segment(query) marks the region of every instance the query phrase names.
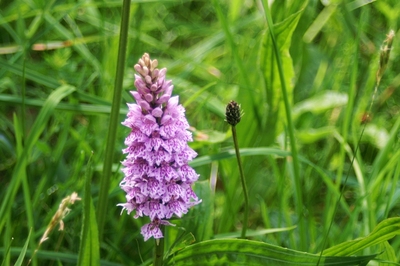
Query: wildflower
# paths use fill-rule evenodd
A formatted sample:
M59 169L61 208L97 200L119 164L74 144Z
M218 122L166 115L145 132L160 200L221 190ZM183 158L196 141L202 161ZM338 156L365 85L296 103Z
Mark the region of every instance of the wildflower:
M189 125L185 117L185 109L179 102L179 96L171 97L173 86L171 80L165 80L166 69L157 69L158 61L151 59L146 52L134 67L138 73L135 77L135 86L138 90L130 92L136 100L136 104L128 104L129 111L126 119L122 124L132 129L125 141L127 148L122 151L128 155L122 163L123 167L124 178L119 185L126 193L126 203L117 204L129 213L135 211L134 218L148 216L151 222L142 227L141 232L146 242L151 237L158 239L164 237L159 226L164 225L174 225L166 221L174 216L180 217L188 212L189 208L201 202L191 188L192 183L197 180L199 175L187 164L198 154L188 146L187 142L192 140L192 136L188 129Z

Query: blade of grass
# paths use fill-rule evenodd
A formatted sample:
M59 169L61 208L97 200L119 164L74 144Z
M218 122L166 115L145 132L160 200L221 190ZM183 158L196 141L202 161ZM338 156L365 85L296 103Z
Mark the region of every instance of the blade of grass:
M79 250L78 263L77 265L99 265L100 263L99 244L98 229L96 221L95 212L93 203L91 195L91 175L92 177L91 168L91 159L93 155L91 153L87 167L85 177L85 191L83 203L84 203L83 214L83 224L81 234L81 241Z
M277 45L273 29L273 24L267 0L263 0L263 5L267 22L273 45L274 51L277 61L278 70L282 88L282 94L284 102L290 142L291 153L293 161L292 165L293 169L295 187L296 201L296 210L298 217L300 237L300 248L304 251L307 247L307 233L305 229L305 222L303 216L303 199L301 183L300 174L300 166L294 133L294 128L293 121L291 115L291 108L286 86L285 75L283 71L281 55L277 46Z
M31 230L30 230L27 238L24 245L18 258L15 264L15 266L21 266L25 257L27 250L28 245L30 241L30 239L32 232L32 227Z
M207 90L216 84L216 82L211 82L213 83L208 84L199 90L186 100L183 104L184 107L186 108L202 94Z
M121 99L123 78L125 66L125 59L128 37L129 20L130 10L130 1L124 0L122 8L122 14L119 45L118 57L113 99L109 125L103 169L103 175L100 182L100 187L97 212L97 216L100 240L102 238L107 212L107 208L109 185L112 172L112 167L114 150L117 130L119 123L119 112Z
M391 239L395 236L400 234L400 217L386 219L378 224L368 236L345 242L327 249L323 251L324 256L349 256L354 254L361 250L365 249L374 245L379 244Z
M1 219L7 220L6 223L6 229L3 238L4 236L3 244L4 248L3 252L0 253L3 254L3 259L1 265L2 266L6 265L10 265L11 254L10 254L12 243L14 239L12 236L11 221L11 215L6 216L8 217L4 217Z

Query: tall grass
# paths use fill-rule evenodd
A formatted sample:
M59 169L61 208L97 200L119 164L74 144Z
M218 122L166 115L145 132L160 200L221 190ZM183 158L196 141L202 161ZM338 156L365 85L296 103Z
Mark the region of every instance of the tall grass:
M83 232L82 227L94 230L94 212L104 218L99 225L100 264L105 265L149 265L153 260L153 241L144 242L139 228L148 221L121 214L117 204L126 200L120 187L123 140L128 133L120 123L127 113L126 102L134 102L128 91L133 89L133 65L145 51L159 61L161 67L168 68L167 77L172 80L184 106L195 140L191 145L200 156L191 164L201 176L194 188L203 202L181 219L172 221L178 226L166 230L165 255L176 254L176 263L185 259L181 249L208 253L210 248L224 252L224 248L262 252L271 257L284 251L279 247L308 252L304 259L315 264L322 249L328 248L322 255L350 255L350 248L341 243L369 235L373 237L388 229L385 241L365 249L354 249L357 255L369 255L386 251L379 258L398 263L400 244L396 220L385 220L399 215L400 175L399 129L400 120L398 15L400 4L397 0L368 2L358 1L333 1L325 6L319 1L275 1L267 10L266 1L130 1L130 19L124 69L116 74L122 7L121 1L27 1L0 2L0 236L0 259L3 265L14 265L27 243L25 264L31 256L63 198L75 191L84 198L70 207L71 211L64 219L65 231L53 231L32 260L32 265L54 264L73 265L90 255L97 243L81 241L86 232L95 238L97 231ZM245 113L236 128L249 195L248 238L274 245L248 247L245 241L229 242L229 238L240 237L244 211L244 200L229 126L224 121L225 106L231 100L238 102ZM381 80L370 113L369 108L375 86L381 44L391 28L396 34L387 68ZM110 121L116 131L114 147L105 155L116 77L122 81L122 101L115 100L113 108L121 110ZM108 184L104 180L104 164L109 164L111 172ZM349 245L364 247L371 237ZM271 28L276 38L276 53L270 34ZM267 20L269 9L274 26ZM182 249L194 242L200 245ZM293 258L304 256L293 251ZM281 89L286 85L286 95Z

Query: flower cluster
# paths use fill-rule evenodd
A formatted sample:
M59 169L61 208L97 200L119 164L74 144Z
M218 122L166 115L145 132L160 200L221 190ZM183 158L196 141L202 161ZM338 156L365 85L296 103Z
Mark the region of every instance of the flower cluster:
M198 179L198 174L187 164L198 154L187 145L187 141L192 141L192 136L188 129L189 125L185 117L185 109L179 102L178 96L171 97L173 86L171 80L165 80L166 69L157 69L158 61L151 59L146 52L134 67L138 74L135 78L135 86L138 90L130 92L136 100L136 104L128 104L129 110L126 120L122 124L132 129L124 142L127 147L122 151L128 155L123 162L123 172L125 176L119 186L126 192L126 203L117 204L129 213L135 210L134 218L148 216L151 222L142 227L141 232L146 242L151 236L156 239L164 237L159 225L174 225L166 221L174 216L180 217L188 212L188 208L201 202L191 188L192 183Z

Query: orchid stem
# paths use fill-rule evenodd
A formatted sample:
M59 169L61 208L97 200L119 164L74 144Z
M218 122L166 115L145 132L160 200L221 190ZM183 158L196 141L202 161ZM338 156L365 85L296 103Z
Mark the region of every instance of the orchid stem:
M160 225L160 228L164 237L164 238L156 239L155 240L155 247L154 260L153 265L156 266L162 266L163 264L164 246L165 230L165 225Z

